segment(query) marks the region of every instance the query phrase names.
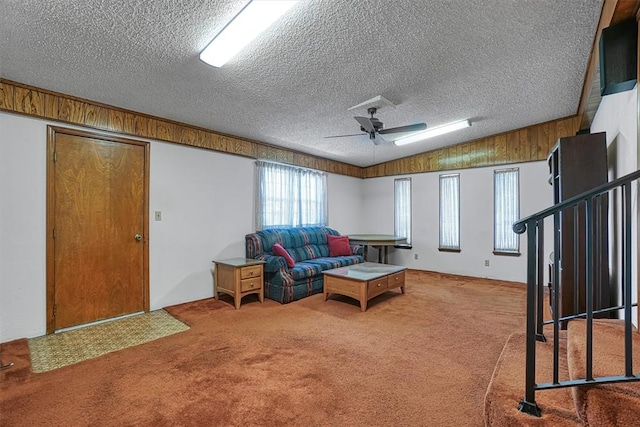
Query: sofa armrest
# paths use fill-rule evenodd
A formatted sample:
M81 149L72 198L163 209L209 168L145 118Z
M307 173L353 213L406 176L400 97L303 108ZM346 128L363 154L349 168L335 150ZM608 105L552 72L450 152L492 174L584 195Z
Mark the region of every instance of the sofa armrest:
M284 257L271 255L264 253L255 258L267 262L264 265L264 271L267 272L275 273L281 270L286 270L287 268L286 262Z
M353 255L364 255L364 246L362 245L350 245L352 252Z

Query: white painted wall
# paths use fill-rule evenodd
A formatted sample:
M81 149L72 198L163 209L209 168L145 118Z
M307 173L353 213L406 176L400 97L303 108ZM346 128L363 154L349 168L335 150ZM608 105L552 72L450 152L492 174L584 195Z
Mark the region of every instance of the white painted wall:
M638 109L637 86L632 90L606 96L602 99L591 126L591 132L607 132L609 175L610 180L622 177L639 169L640 165L638 146L638 124L637 119ZM633 226L632 233L634 237L632 251L633 264L632 269L632 277L634 302L637 302L638 290L638 226L639 208L638 187L636 183L633 188L632 194ZM621 279L621 265L622 255L618 246L614 253L614 262L611 269L612 279L619 283ZM638 326L638 311L633 310L633 323ZM614 200L615 206L613 211L620 212L620 200ZM619 236L620 224L618 221L614 226ZM610 242L610 246L616 243Z
M212 260L244 256L244 235L253 231L254 191L254 160L201 149L181 146L152 140L150 150L150 225L149 229L150 289L150 305L152 310L175 304L213 296ZM46 129L47 121L0 112L0 342L43 335L46 331L46 204ZM361 179L329 174L329 225L341 232L358 228L361 204ZM154 221L154 211L162 211L162 221Z
M244 235L253 231L253 207L254 163L251 159L218 153L202 149L185 147L156 141L152 143L150 161L150 302L152 310L182 302L211 297L213 293L213 277L212 260L244 256ZM162 211L162 221L154 221L154 211Z
M362 201L363 197L362 192L363 180L342 175L333 174L329 174L327 183L328 189L328 205L329 209L328 218L328 226L335 229L343 235L361 233L362 221Z
M416 269L521 282L526 282L526 238L521 236L520 245L521 257L493 255L493 171L501 167L479 168L378 178L365 180L363 187L364 202L363 207L365 228L361 232L393 234L393 224L394 178L412 177L412 250L396 249L389 253L390 262ZM439 232L438 228L439 176L444 173L460 173L461 231L461 253L438 251ZM533 162L507 166L520 168L520 213L523 218L553 205L552 190L547 181L548 169L546 162ZM546 223L545 241L549 247L544 250L548 254L552 249L551 222ZM484 260L489 260L490 267L484 267ZM419 260L413 259L416 253Z
M31 337L44 334L46 327L45 271L46 251L45 241L46 227L46 128L44 122L0 113L0 342L22 337Z

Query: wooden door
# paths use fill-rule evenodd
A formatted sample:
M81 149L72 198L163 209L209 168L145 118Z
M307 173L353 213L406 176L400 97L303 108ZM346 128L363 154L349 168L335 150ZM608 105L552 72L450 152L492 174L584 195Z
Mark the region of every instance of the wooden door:
M48 227L49 231L47 300L48 314L47 331L51 334L55 330L122 315L148 310L148 259L146 239L148 224L148 144L79 131L51 127L49 133L48 204Z

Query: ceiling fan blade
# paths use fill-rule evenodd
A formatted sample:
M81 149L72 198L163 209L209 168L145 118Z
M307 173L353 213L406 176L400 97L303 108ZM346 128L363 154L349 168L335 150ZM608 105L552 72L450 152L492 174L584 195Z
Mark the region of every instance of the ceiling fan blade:
M326 139L335 138L350 137L357 136L361 136L365 134L363 133L359 133L357 134L339 135L331 136L327 136L323 137Z
M368 132L375 132L375 128L370 118L365 117L355 116L354 119Z
M427 127L426 123L420 123L416 124L397 127L379 130L378 133L381 134L397 133L404 132L412 132L416 131L425 130Z

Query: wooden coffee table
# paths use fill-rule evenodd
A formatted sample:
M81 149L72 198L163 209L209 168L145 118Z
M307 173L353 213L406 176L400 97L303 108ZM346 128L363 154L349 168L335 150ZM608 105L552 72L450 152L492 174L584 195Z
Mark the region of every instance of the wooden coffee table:
M351 297L359 301L362 313L367 310L367 301L391 289L400 288L402 294L405 294L405 273L406 267L384 264L365 262L335 269L324 271L324 288L323 286L324 300L327 301L329 293L334 293Z

